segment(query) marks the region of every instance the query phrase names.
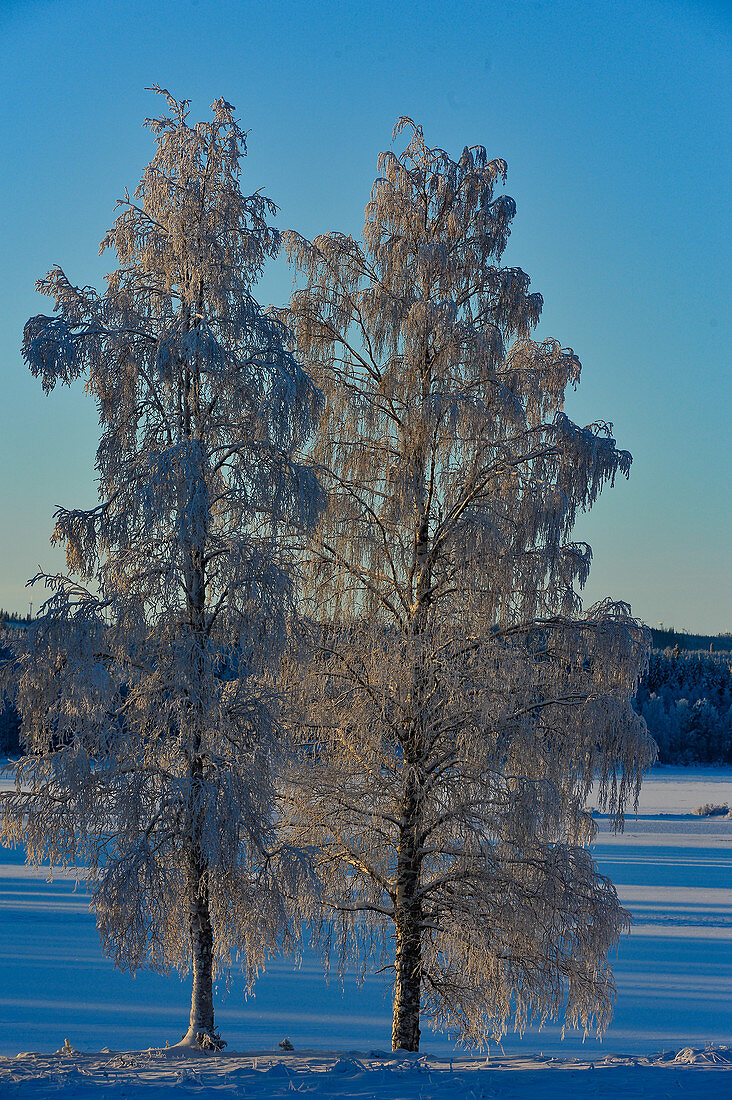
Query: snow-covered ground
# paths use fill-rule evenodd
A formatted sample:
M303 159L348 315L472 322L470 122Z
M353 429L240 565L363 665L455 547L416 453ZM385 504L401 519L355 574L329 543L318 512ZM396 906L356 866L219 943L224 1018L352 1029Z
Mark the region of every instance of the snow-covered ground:
M293 1099L293 1093L309 1094L310 1100L486 1100L499 1097L503 1100L615 1100L632 1097L653 1100L681 1097L703 1100L728 1094L732 1076L732 1048L728 1051L684 1050L674 1059L607 1058L599 1061L522 1057L483 1058L391 1055L372 1051L333 1052L305 1051L285 1055L264 1051L243 1055L187 1056L159 1050L130 1053L27 1055L0 1061L0 1095L24 1098L78 1097L84 1100L164 1100L196 1094L209 1100L228 1097L255 1100Z
M389 1054L390 1017L384 979L325 983L318 959L308 957L297 971L289 959L274 960L247 1001L235 976L229 989L219 986L217 1020L231 1051L258 1051L257 1057L232 1055L181 1062L170 1053L48 1056L67 1039L78 1051L137 1051L176 1042L187 1024L188 984L145 972L133 979L120 973L102 956L83 890L74 891L74 881L57 875L51 883L23 863L23 852L0 849L0 1023L0 1070L0 1095L112 1097L131 1095L207 1092L258 1097L301 1091L323 1096L431 1097L531 1096L680 1095L711 1095L732 1079L718 1077L730 1069L704 1053L705 1044L732 1044L732 819L695 817L691 812L702 803L732 803L732 770L667 768L656 768L644 785L637 817L628 817L624 834L615 836L601 816L596 855L600 868L611 876L636 921L613 963L619 992L615 1020L602 1043L571 1032L562 1042L558 1028L506 1037L501 1048L491 1047L488 1069L483 1058L465 1060L446 1037L423 1031L424 1058L395 1059ZM652 1064L658 1052L697 1048L694 1065ZM287 1036L295 1047L293 1055L282 1055L276 1045ZM41 1051L43 1056L15 1058L19 1051Z

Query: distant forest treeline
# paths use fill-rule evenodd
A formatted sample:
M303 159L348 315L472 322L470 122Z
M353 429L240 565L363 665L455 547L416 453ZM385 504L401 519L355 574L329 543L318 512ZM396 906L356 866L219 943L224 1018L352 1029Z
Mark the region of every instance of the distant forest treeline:
M647 671L642 679L635 701L635 707L644 718L659 748L659 762L671 764L732 764L732 635L706 636L682 634L672 630L652 630L654 646ZM10 698L0 694L0 753L19 752L20 718ZM19 624L29 621L29 617L9 614L0 608L0 629L8 622ZM0 643L0 663L9 653Z
M659 762L674 764L716 763L732 763L732 653L728 651L687 651L676 647L653 652L635 700L635 707L644 718L651 734L659 745Z
M676 631L672 627L665 629L651 628L654 649L663 650L677 648L684 652L703 650L717 652L732 652L732 632L714 636L707 636L691 634Z
M9 623L13 624L24 623L31 621L32 617L30 614L26 615L22 615L18 613L9 611L0 607L0 629Z
M20 717L8 694L0 686L0 755L11 753L19 752ZM7 624L9 618L16 622L20 620L18 616L10 616L0 608L0 633ZM9 650L3 646L0 639L0 666L9 655Z

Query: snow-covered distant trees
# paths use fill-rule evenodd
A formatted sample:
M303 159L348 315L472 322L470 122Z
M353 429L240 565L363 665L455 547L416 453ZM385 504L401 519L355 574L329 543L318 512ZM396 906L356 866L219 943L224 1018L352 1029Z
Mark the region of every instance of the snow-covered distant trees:
M646 721L649 731L658 744L660 762L675 764L710 763L732 763L732 664L729 653L677 652L670 649L661 652L655 651L651 656L648 669L641 682L635 701L636 708Z
M115 250L118 261L103 293L74 285L55 267L37 286L55 301L56 314L31 318L26 326L22 354L47 391L81 377L98 404L101 430L97 459L100 503L92 510L59 509L52 541L65 545L70 576L39 577L53 592L16 651L12 669L23 719L23 750L15 791L2 797L0 834L5 842L26 842L29 859L84 865L104 947L120 967L193 968L193 994L187 1043L219 1046L214 1024L212 975L240 951L250 980L282 930L284 882L292 893L300 866L277 849L272 817L273 769L277 754L277 714L265 676L279 657L292 598L280 533L292 523L305 530L317 515L318 482L297 457L319 408L320 395L283 344L282 325L262 312L250 293L265 260L278 248L278 235L266 221L276 208L262 194L243 196L238 180L246 139L227 101L215 101L212 121L188 125L188 104L155 87L167 99L168 113L148 121L158 147L133 197L119 200L120 213L101 245Z
M564 391L580 377L578 357L553 340L531 341L542 303L523 271L499 266L515 210L511 198L493 193L507 167L480 147L466 148L457 161L425 144L421 128L403 118L409 140L403 154L383 153L366 212L363 243L334 232L310 242L290 233L287 245L305 279L283 316L297 335L298 352L327 398L314 456L330 501L312 542L303 545L307 582L303 600L313 657L296 678L302 751L289 786L289 839L315 847L323 904L311 913L322 943L363 965L388 965L394 973L393 1047L417 1050L422 1012L471 1043L562 1014L568 1023L603 1029L610 1018L614 989L605 958L629 920L610 882L597 872L587 847L595 829L585 806L592 779L600 777L600 801L619 821L653 755L653 745L629 703L646 660L649 637L624 604L605 602L583 613L575 589L588 575L590 548L569 540L576 512L592 505L603 485L629 470L631 455L617 449L606 422L579 427L563 413Z

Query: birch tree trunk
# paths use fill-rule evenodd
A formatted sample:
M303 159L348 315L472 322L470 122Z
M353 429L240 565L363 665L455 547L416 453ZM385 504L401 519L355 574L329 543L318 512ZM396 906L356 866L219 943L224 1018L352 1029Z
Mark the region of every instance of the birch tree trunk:
M213 929L210 912L209 895L209 866L202 849L200 837L201 812L198 808L193 834L186 848L188 868L189 929L193 977L189 1029L183 1041L203 1047L218 1047L214 1026L213 991ZM191 773L194 791L201 786L202 768L200 758L193 762Z
M193 976L189 1028L183 1041L200 1047L220 1049L222 1044L214 1028L213 993L213 968L214 934L210 911L209 864L205 851L204 835L205 815L204 766L201 754L200 735L195 731L192 757L189 766L191 797L191 816L184 841L185 857L188 880L188 922Z
M404 789L398 853L395 913L395 934L396 944L392 1044L392 1050L418 1051L420 1039L420 1009L422 974L421 943L421 907L419 893L421 866L418 838L420 807L419 780L412 767Z
M206 608L206 572L204 564L204 549L208 533L205 520L186 546L187 568L187 610L191 637L189 655L191 666L190 682L194 689L194 698L189 700L190 726L189 768L190 782L190 818L184 843L188 878L188 919L193 977L189 1029L183 1041L204 1049L220 1049L224 1045L214 1029L213 982L214 933L210 910L209 876L210 870L204 843L206 796L202 743L203 717L200 713L204 674L201 658L205 648ZM199 437L199 362L196 356L195 371L182 371L185 382L184 406L185 414L184 435L191 440ZM205 470L201 469L193 484L193 499L204 499L206 494ZM186 330L190 327L187 313L183 324Z
M406 773L404 777L396 868L395 929L396 948L393 1011L392 1050L419 1051L422 972L421 884L422 868L421 846L422 804L425 755L425 721L426 673L422 648L418 641L425 632L429 616L431 580L429 515L427 509L429 490L425 483L425 456L419 447L413 459L415 499L414 563L413 576L415 584L409 633L417 643L413 658L410 717L405 733L403 748ZM421 373L423 391L428 382L428 369L426 363Z

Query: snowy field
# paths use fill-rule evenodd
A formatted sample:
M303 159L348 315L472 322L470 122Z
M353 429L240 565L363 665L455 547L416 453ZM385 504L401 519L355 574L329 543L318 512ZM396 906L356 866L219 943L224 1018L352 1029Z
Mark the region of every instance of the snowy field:
M614 964L618 990L615 1020L602 1043L571 1032L562 1042L558 1027L507 1038L485 1058L467 1058L442 1036L423 1030L423 1056L395 1057L389 1054L390 1012L383 979L324 983L318 959L308 957L298 970L287 960L275 960L260 981L254 997L246 1001L235 977L228 992L222 983L218 991L217 1023L234 1054L180 1058L159 1048L176 1042L187 1026L188 983L143 972L134 980L116 971L102 955L84 893L61 875L51 881L23 864L23 852L0 849L0 966L0 1096L106 1097L184 1095L272 1097L301 1092L319 1096L396 1098L493 1097L711 1096L732 1091L732 1062L704 1047L732 1044L732 819L694 817L692 810L703 803L732 803L732 769L656 768L644 786L637 817L628 817L624 834L614 836L601 816L596 856L601 870L611 876L634 919L632 934L623 941ZM51 1055L67 1040L76 1051L105 1053ZM293 1054L282 1054L276 1045L287 1036L295 1047ZM674 1062L667 1053L693 1047Z

